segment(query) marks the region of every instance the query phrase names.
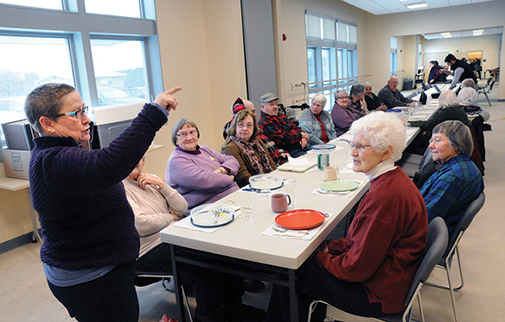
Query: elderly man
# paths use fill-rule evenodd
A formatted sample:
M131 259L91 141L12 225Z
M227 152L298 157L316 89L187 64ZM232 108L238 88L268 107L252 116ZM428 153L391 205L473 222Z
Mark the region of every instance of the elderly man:
M296 127L294 123L289 121L285 115L278 115L278 97L271 93L267 93L260 97L261 115L258 123L260 128L265 136L276 144L277 147L286 151L293 157L297 157L306 154L309 137L307 133Z
M456 59L456 57L452 54L448 54L444 60L451 69L450 70L446 69L442 69L441 72L448 74L453 75L453 79L450 85L450 89L454 89L456 87L457 83L468 78L472 78L476 84L477 79L470 65L461 60Z
M379 99L387 106L388 110L397 106L405 106L409 104L413 104L414 100L404 97L401 93L397 88L399 83L397 76L391 76L386 86L385 86L379 91L378 95Z

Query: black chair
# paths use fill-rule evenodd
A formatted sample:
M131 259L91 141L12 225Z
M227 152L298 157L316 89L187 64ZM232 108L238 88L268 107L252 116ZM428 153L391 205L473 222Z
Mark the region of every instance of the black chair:
M479 87L478 92L477 99L480 94L484 94L487 100L490 107L492 106L489 98L488 94L490 94L496 81L491 78L489 78L487 83L486 86L482 87L483 88ZM490 81L491 80L493 81Z
M458 245L464 233L484 204L485 200L485 195L483 191L467 208L457 225L449 237L449 243L446 252L436 266L437 267L445 270L448 281L448 286L430 283L425 283L427 285L449 290L450 292L453 308L454 318L456 322L457 320L454 291L462 289L464 284ZM458 262L458 267L460 278L460 285L453 288L450 277L450 272L452 261L455 254Z
M168 291L175 294L175 290L169 288L167 285L173 277L171 274L162 273L156 272L147 272L135 271L136 278L135 283L136 286L146 286L162 280L163 287ZM182 290L182 296L185 308L186 308L187 314L189 318L189 321L193 322L193 318L190 309L189 303L183 286L181 286Z
M447 227L444 220L442 218L438 217L434 219L429 223L426 248L426 253L415 275L404 303L406 307L405 311L395 314L390 314L375 318L370 318L376 320L390 322L404 322L411 321L413 304L417 298L421 317L421 321L424 321L424 315L422 307L420 291L423 285L430 275L437 263L442 257L447 247L449 236ZM310 322L312 313L318 303L321 303L331 307L331 305L326 302L321 300L317 300L312 302L309 308L308 322Z

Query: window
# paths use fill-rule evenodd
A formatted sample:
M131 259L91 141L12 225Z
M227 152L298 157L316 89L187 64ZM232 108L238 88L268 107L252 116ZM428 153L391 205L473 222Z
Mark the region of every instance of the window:
M307 64L309 87L309 98L313 97L316 93L322 93L329 99L324 110L331 110L334 99L334 94L340 89L345 89L358 82L357 53L357 26L343 21L338 21L334 18L319 14L314 12L306 11Z
M390 76L396 75L398 74L397 67L397 38L395 37L391 37L390 40Z
M163 88L154 7L154 0L122 0L120 7L113 0L85 0L84 8L77 7L75 1L65 0L0 0L0 8L3 14L0 23L0 123L25 118L22 109L26 95L37 86L49 82L63 82L73 85L81 95L85 103L92 107L149 100L154 92L160 92ZM103 15L93 15L79 14L78 9ZM37 15L37 19L27 24L25 17ZM90 24L101 33L88 32ZM0 133L0 146L5 147L5 141ZM76 13L73 19L68 19L68 15ZM48 26L46 22L51 20L56 21ZM114 10L110 9L110 5L115 5Z

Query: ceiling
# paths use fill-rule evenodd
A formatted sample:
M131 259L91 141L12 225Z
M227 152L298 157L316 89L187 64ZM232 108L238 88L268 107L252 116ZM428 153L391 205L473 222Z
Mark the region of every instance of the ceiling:
M482 36L496 34L500 34L504 31L502 27L498 27L496 28L491 28L475 30L455 31L444 33L439 33L423 34L424 38L428 40L447 38L469 37L478 36Z
M422 10L430 10L445 7L457 6L490 1L495 1L493 0L342 0L342 1L375 15L379 15L413 11ZM416 8L416 5L422 5L426 4L424 7ZM412 6L413 4L414 8L410 8L407 6Z

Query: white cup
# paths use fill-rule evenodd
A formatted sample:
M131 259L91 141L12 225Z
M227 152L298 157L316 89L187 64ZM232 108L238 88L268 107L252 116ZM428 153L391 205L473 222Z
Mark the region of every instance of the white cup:
M337 180L338 167L331 167L329 166L325 168L324 173L324 181L333 181Z

